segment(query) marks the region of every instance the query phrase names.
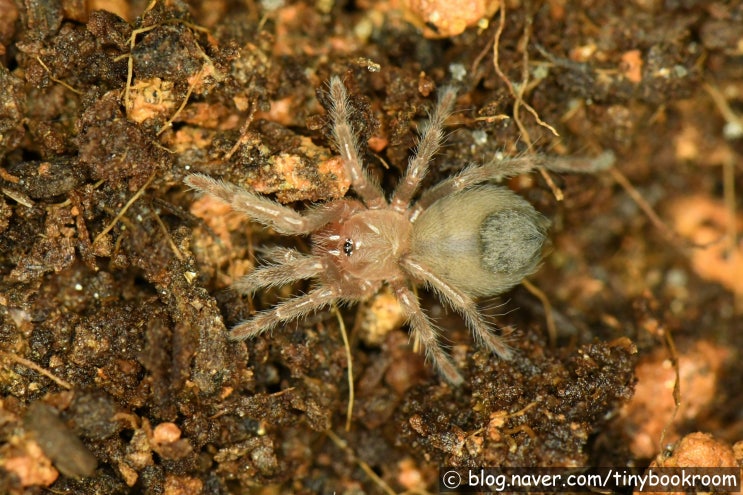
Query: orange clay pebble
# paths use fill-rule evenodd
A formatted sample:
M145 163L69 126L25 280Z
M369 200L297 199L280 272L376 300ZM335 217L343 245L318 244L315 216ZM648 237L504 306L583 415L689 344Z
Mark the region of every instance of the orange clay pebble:
M488 20L497 10L500 3L496 0L400 0L407 20L421 29L426 38L443 38L455 36L464 32L467 28L477 25L483 20Z

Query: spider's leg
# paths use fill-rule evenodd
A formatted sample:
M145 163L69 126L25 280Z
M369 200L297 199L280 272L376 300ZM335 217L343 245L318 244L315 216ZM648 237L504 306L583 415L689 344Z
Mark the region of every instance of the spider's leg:
M349 203L344 200L335 201L313 208L302 214L273 200L246 190L234 184L212 178L202 174L191 174L184 181L189 187L219 199L230 205L233 210L243 213L259 223L268 226L285 235L296 235L309 234L328 223L339 216L343 210L349 208Z
M468 295L443 281L422 264L406 257L401 262L405 269L416 278L423 280L431 287L457 311L462 315L478 343L484 344L488 349L502 359L507 360L511 358L512 352L502 338L494 333L492 328L481 316L474 300Z
M232 286L237 292L244 294L250 294L259 289L285 285L298 280L312 278L323 271L323 264L319 258L302 254L295 250L281 249L281 260L274 258L275 264L267 265L258 267L250 273L237 280Z
M289 299L271 309L257 313L254 317L239 324L232 329L230 337L233 340L242 340L258 336L264 332L270 330L283 322L299 318L343 298L334 291L326 288L317 288L304 295Z
M392 208L403 213L407 209L421 181L427 172L431 161L441 144L444 134L443 128L446 120L451 113L456 99L456 90L452 87L445 87L441 91L437 105L429 121L423 128L418 143L416 153L409 163L405 175L395 189L391 203Z
M330 111L333 135L336 145L341 156L346 170L350 177L354 189L369 209L376 209L386 207L387 205L384 195L380 187L371 180L363 169L356 135L351 126L349 104L346 88L339 77L333 76L330 81L330 96L332 104Z
M500 180L529 172L536 168L544 168L553 172L588 173L596 173L610 168L616 162L613 152L605 152L594 158L582 157L558 157L542 155L523 156L491 161L481 166L475 165L469 166L456 175L438 184L424 193L411 210L410 218L415 219L421 212L440 199L456 192L490 180Z
M444 350L439 340L438 332L423 311L416 296L404 282L391 282L390 284L403 307L408 319L411 330L418 336L428 359L429 357L437 371L452 385L458 386L462 384L464 380L448 354Z

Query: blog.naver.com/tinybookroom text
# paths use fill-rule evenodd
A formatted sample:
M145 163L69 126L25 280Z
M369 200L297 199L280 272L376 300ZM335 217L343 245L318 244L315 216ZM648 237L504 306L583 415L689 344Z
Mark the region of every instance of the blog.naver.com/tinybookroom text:
M598 491L671 492L684 491L739 492L741 484L741 468L654 467L642 469L619 467L581 468L527 468L441 467L439 473L439 493L498 492L506 491L515 492L593 492Z

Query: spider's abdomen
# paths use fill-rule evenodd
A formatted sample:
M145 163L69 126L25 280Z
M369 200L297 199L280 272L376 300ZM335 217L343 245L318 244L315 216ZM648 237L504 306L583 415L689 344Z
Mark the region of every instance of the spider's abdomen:
M530 209L508 209L495 211L484 220L480 226L480 238L483 266L495 273L522 273L531 274L541 258L542 248L545 241L547 223L545 219L534 210Z
M549 222L526 201L507 188L488 185L465 190L439 200L422 213L413 225L410 256L429 268L447 282L474 297L493 295L506 291L536 270L540 261Z

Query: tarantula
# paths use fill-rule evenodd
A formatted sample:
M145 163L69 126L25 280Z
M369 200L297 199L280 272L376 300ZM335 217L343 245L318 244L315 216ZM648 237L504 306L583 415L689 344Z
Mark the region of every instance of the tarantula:
M451 87L443 88L429 122L423 127L414 156L410 159L407 170L388 202L380 186L371 180L363 169L356 135L350 124L350 112L347 90L340 78L332 77L329 86L332 135L358 199L347 197L313 207L301 213L235 185L198 174L189 175L184 181L190 187L229 203L233 209L284 235L311 235L312 247L309 256L285 247L267 250L266 258L270 262L238 280L233 286L239 293L251 293L259 289L283 285L302 279L316 279L317 285L306 294L289 299L242 322L232 329L231 338L237 340L255 337L285 321L295 319L336 302L362 301L376 293L384 283L389 285L400 302L412 331L419 339L427 355L441 375L453 385L462 384L463 378L440 342L439 331L425 314L412 286L421 282L462 315L477 341L502 359L511 358L511 350L478 312L474 298L502 294L534 272L540 262L549 222L526 201L507 188L483 183L530 171L538 165L562 172L576 168L569 160L540 157L522 157L473 166L423 192L415 203L413 198L443 138L443 126L455 103L456 91ZM601 167L606 166L605 159L594 162Z

